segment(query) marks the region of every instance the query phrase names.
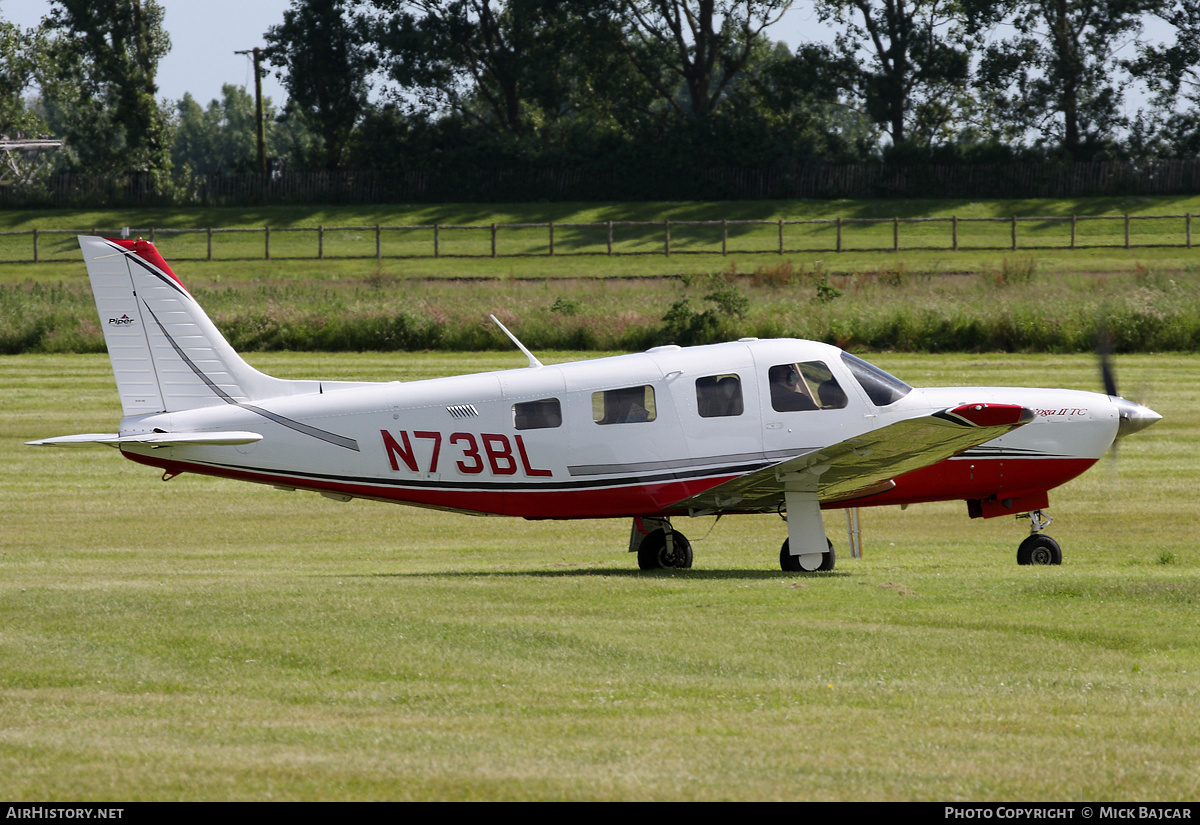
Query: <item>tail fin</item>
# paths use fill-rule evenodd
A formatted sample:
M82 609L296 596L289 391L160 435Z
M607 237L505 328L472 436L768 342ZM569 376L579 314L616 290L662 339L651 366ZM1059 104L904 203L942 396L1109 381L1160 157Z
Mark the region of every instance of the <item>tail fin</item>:
M273 378L254 369L236 353L150 242L79 236L80 241L125 416L181 410L317 391L317 382L287 381Z

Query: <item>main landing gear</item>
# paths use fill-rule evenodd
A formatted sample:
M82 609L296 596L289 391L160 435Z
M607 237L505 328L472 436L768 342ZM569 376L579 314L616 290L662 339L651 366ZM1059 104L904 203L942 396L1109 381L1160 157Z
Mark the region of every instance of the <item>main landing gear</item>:
M642 517L634 519L630 540L629 550L638 554L639 569L650 570L672 568L684 569L691 568L693 560L693 551L690 543L682 533L673 529L668 518Z
M786 518L788 526L788 539L784 541L780 551L780 568L786 572L807 572L830 571L834 569L836 558L832 542L826 537L817 495L811 492L786 490L785 494ZM693 551L690 543L682 533L673 529L668 517L641 516L633 518L628 551L637 553L639 569L652 570L671 568L686 569L692 567Z
M1061 548L1055 540L1048 536L1041 533L1051 523L1053 519L1041 510L1035 510L1025 514L1018 515L1017 518L1028 518L1031 523L1031 534L1018 546L1017 559L1019 565L1059 565L1062 561L1062 555Z
M820 554L813 554L791 555L790 550L790 540L784 540L780 553L780 560L781 570L788 572L810 572L829 571L834 569L836 560L834 548L832 542L826 537L827 552Z

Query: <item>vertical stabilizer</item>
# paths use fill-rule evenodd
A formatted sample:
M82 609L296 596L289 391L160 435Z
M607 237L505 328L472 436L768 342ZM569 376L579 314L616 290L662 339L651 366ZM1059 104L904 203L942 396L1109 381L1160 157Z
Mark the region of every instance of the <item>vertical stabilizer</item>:
M177 411L221 404L236 403L312 390L303 382L284 381L267 376L251 367L237 354L151 244L142 240L121 240L79 236L125 416Z

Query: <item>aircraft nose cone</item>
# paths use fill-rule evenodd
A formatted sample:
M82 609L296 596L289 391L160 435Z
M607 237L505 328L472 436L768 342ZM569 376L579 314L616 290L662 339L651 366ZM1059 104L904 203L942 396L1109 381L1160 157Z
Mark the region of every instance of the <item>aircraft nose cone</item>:
M1162 416L1149 408L1123 398L1114 399L1119 414L1118 437L1123 437L1143 430L1161 420Z

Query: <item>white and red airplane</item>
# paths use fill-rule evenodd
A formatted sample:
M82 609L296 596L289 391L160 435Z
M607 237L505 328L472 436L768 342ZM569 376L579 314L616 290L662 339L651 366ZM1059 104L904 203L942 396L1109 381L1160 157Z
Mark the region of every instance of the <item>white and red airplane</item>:
M29 442L34 445L111 444L130 460L163 469L164 480L190 472L317 492L337 500L364 498L469 513L543 519L632 518L630 543L642 569L692 566L691 544L671 523L672 517L786 511L788 535L779 554L787 571L832 570L836 556L823 528L821 509L964 499L971 517L1024 516L1032 530L1018 550L1018 563L1059 564L1062 550L1044 532L1049 491L1092 467L1119 437L1144 429L1161 418L1153 410L1119 397L1107 370L1106 393L1029 388L915 388L837 347L804 340L748 340L698 347L663 346L638 354L544 366L513 337L530 362L528 368L409 382L369 383L274 379L256 370L239 357L150 242L79 237L124 412L118 432L67 436Z

